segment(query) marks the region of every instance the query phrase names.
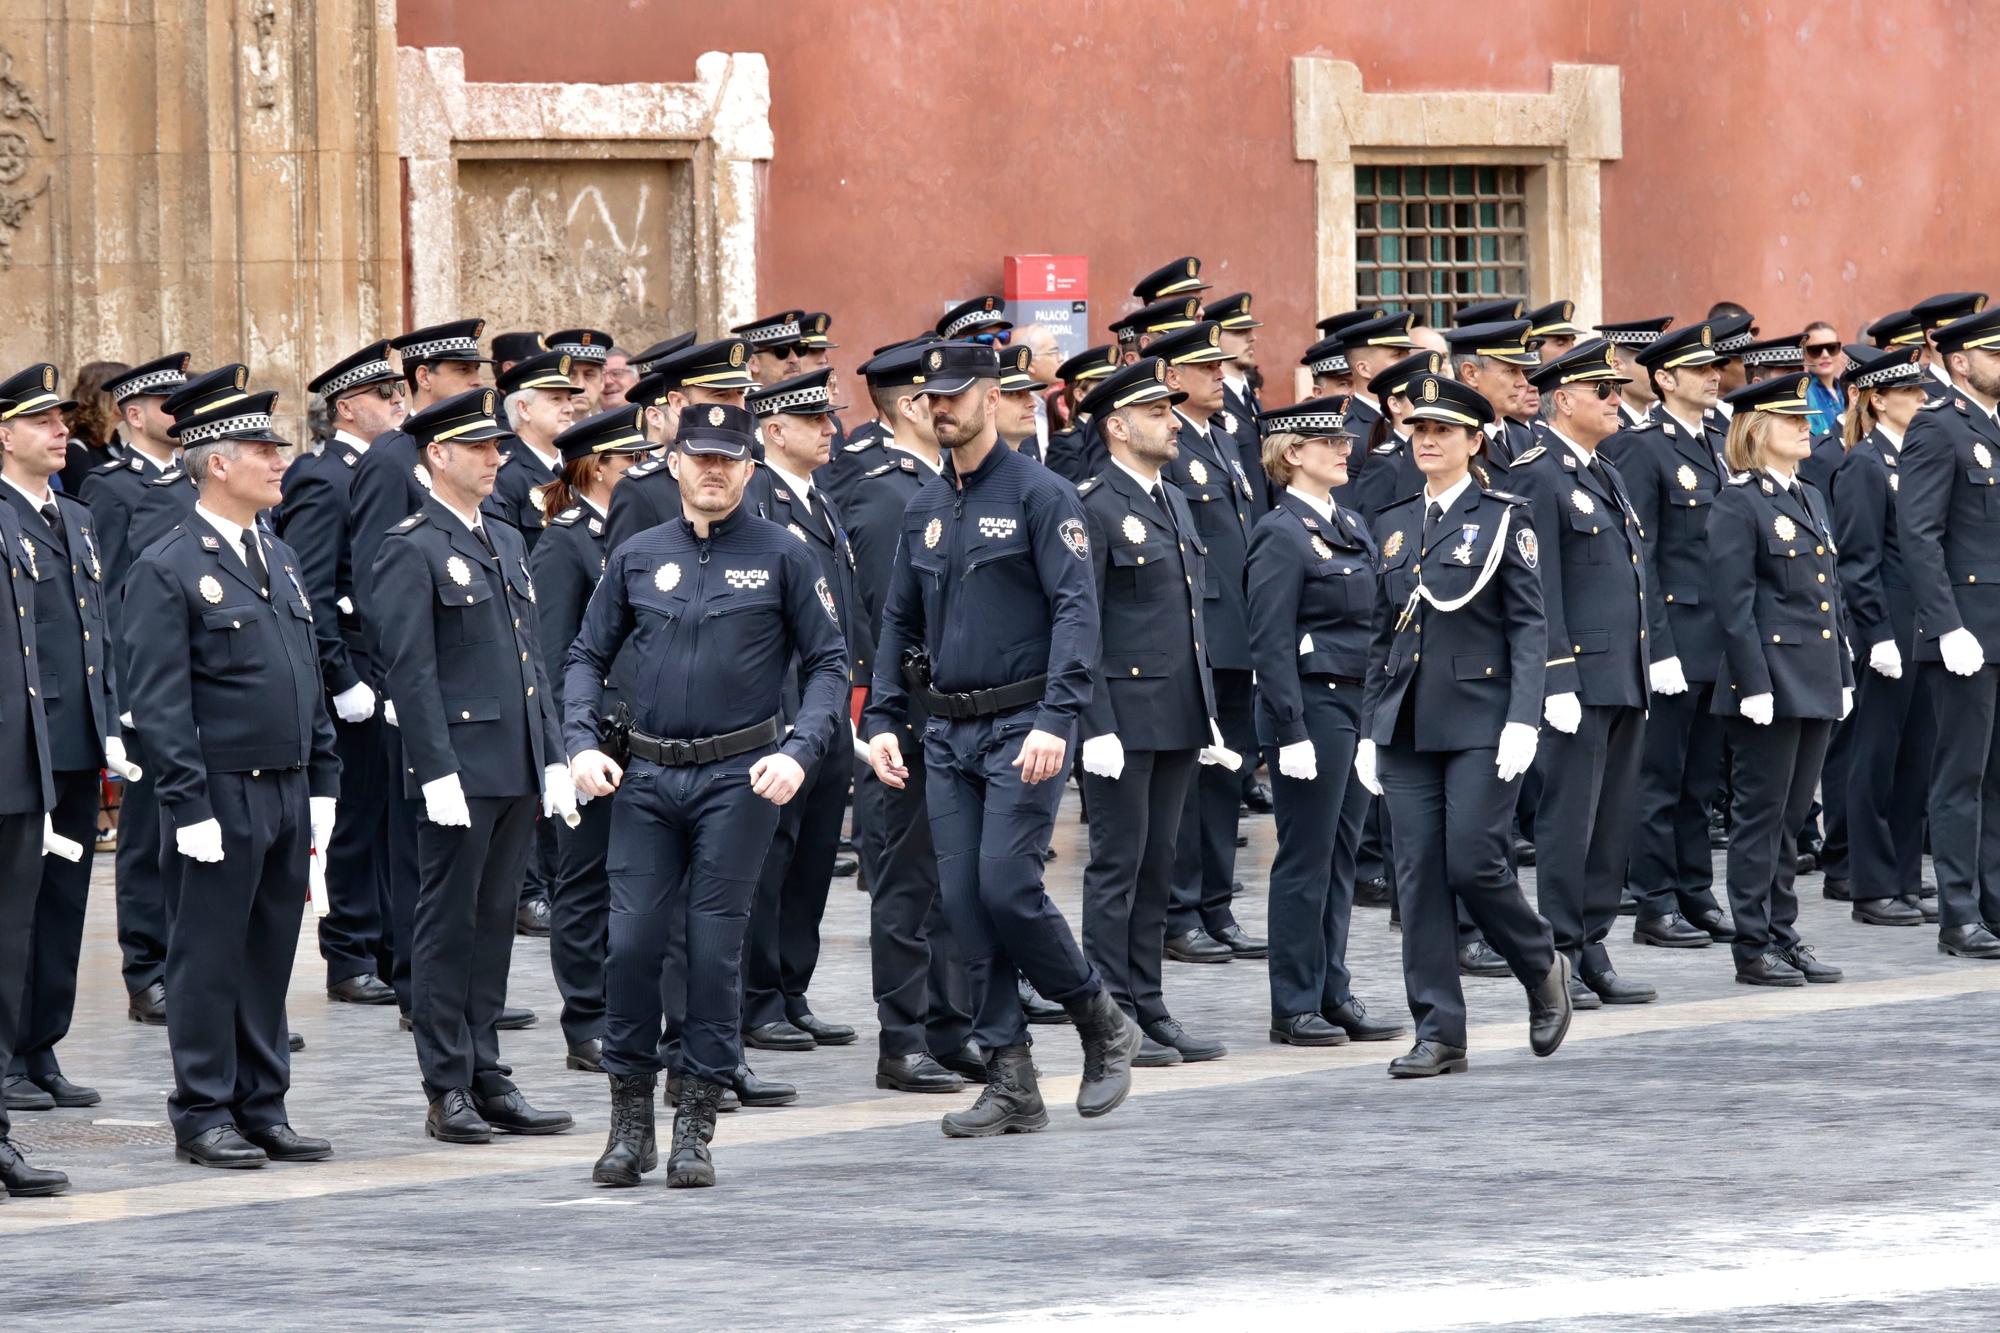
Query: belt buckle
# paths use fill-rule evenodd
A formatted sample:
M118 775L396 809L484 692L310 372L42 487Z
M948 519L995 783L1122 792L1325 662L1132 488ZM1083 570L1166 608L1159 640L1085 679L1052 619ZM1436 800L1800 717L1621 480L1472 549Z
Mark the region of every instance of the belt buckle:
M694 762L694 746L692 742L675 739L671 739L665 742L673 766L691 766Z

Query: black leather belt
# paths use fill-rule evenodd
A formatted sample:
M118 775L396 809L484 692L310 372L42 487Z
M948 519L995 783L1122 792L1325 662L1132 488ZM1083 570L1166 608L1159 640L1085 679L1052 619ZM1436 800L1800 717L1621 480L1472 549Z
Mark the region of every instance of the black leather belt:
M1029 679L989 689L947 694L928 687L921 692L926 709L933 715L955 720L990 716L1040 701L1044 697L1047 676L1041 675Z
M679 767L713 763L766 746L776 741L781 733L781 724L776 716L761 723L733 732L711 737L688 740L678 740L652 736L635 728L629 733L630 755L669 767Z

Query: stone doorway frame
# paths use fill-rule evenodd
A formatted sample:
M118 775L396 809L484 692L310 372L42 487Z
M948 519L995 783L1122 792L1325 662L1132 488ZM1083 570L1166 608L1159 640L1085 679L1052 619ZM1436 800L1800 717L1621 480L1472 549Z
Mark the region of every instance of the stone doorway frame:
M710 338L756 316L759 166L773 157L768 66L761 54L708 52L698 57L692 83L565 84L467 82L461 48L401 48L398 53L398 117L407 191L405 327L416 327L478 314L460 310L459 162L495 158L646 158L688 160L693 168L693 312L697 329Z

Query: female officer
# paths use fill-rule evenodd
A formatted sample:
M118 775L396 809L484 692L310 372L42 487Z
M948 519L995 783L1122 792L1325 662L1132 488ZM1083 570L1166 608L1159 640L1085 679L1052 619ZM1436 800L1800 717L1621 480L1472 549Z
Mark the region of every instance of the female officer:
M1252 534L1247 564L1252 659L1259 683L1256 724L1272 778L1278 843L1269 876L1271 1042L1304 1046L1331 1046L1354 1040L1389 1040L1406 1030L1400 1024L1369 1019L1363 1002L1353 997L1344 958L1354 893L1356 850L1369 796L1352 773L1375 592L1372 570L1375 548L1358 513L1335 505L1330 492L1346 482L1352 436L1345 431L1347 396L1314 399L1262 415L1262 459L1277 505L1259 520Z
M606 517L612 491L624 472L651 446L643 434L643 407L632 405L593 415L566 428L553 440L563 460L558 478L545 487L541 496L546 527L530 555L530 570L537 593L537 638L559 709L565 660L606 560ZM559 829L557 867L551 893L550 965L563 1000L561 1021L568 1049L566 1067L601 1073L609 901L606 859L612 801L605 799L583 803L575 829ZM606 713L615 702L607 689Z
M1818 960L1797 934L1794 883L1797 833L1810 807L1833 728L1851 706L1854 680L1845 637L1833 533L1825 501L1795 470L1811 451L1806 376L1786 375L1750 384L1726 396L1734 412L1724 450L1733 475L1714 502L1707 536L1724 657L1712 708L1723 719L1731 754L1732 832L1727 858L1727 884L1735 926L1734 950L1738 982L1764 987L1840 981L1841 970Z
M1412 1050L1390 1063L1392 1077L1426 1077L1467 1068L1465 1010L1458 974L1454 903L1459 901L1528 992L1531 1047L1538 1056L1552 1054L1566 1034L1571 1015L1569 962L1554 951L1550 925L1529 905L1508 862L1509 832L1520 779L1535 757L1548 647L1534 532L1519 498L1488 490L1471 468L1494 412L1482 394L1428 372L1410 383L1412 448L1425 480L1423 492L1379 514L1380 579L1356 767L1364 785L1384 796L1392 826L1407 989L1418 1036Z
M1840 582L1854 651L1865 655L1867 670L1860 672L1848 732L1845 813L1852 919L1871 925L1914 925L1936 918L1938 907L1919 898L1928 780L1936 719L1914 663L1914 599L1904 569L1894 506L1903 433L1932 385L1917 348L1900 348L1851 365L1844 378L1858 397L1844 419L1847 454L1832 474L1831 490Z

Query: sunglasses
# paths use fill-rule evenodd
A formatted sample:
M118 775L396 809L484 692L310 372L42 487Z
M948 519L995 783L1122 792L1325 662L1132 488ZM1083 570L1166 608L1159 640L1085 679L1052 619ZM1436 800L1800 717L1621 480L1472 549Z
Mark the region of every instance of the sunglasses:
M381 383L370 387L369 392L383 401L395 401L402 400L406 395L406 390L404 385L400 383Z
M1609 381L1600 380L1591 382L1587 385L1579 384L1573 384L1560 386L1566 390L1578 390L1589 387L1599 401L1607 400L1613 397L1617 390L1617 386Z
M1840 351L1840 345L1836 343L1825 343L1823 344L1807 344L1802 349L1804 354L1811 357L1832 356Z

